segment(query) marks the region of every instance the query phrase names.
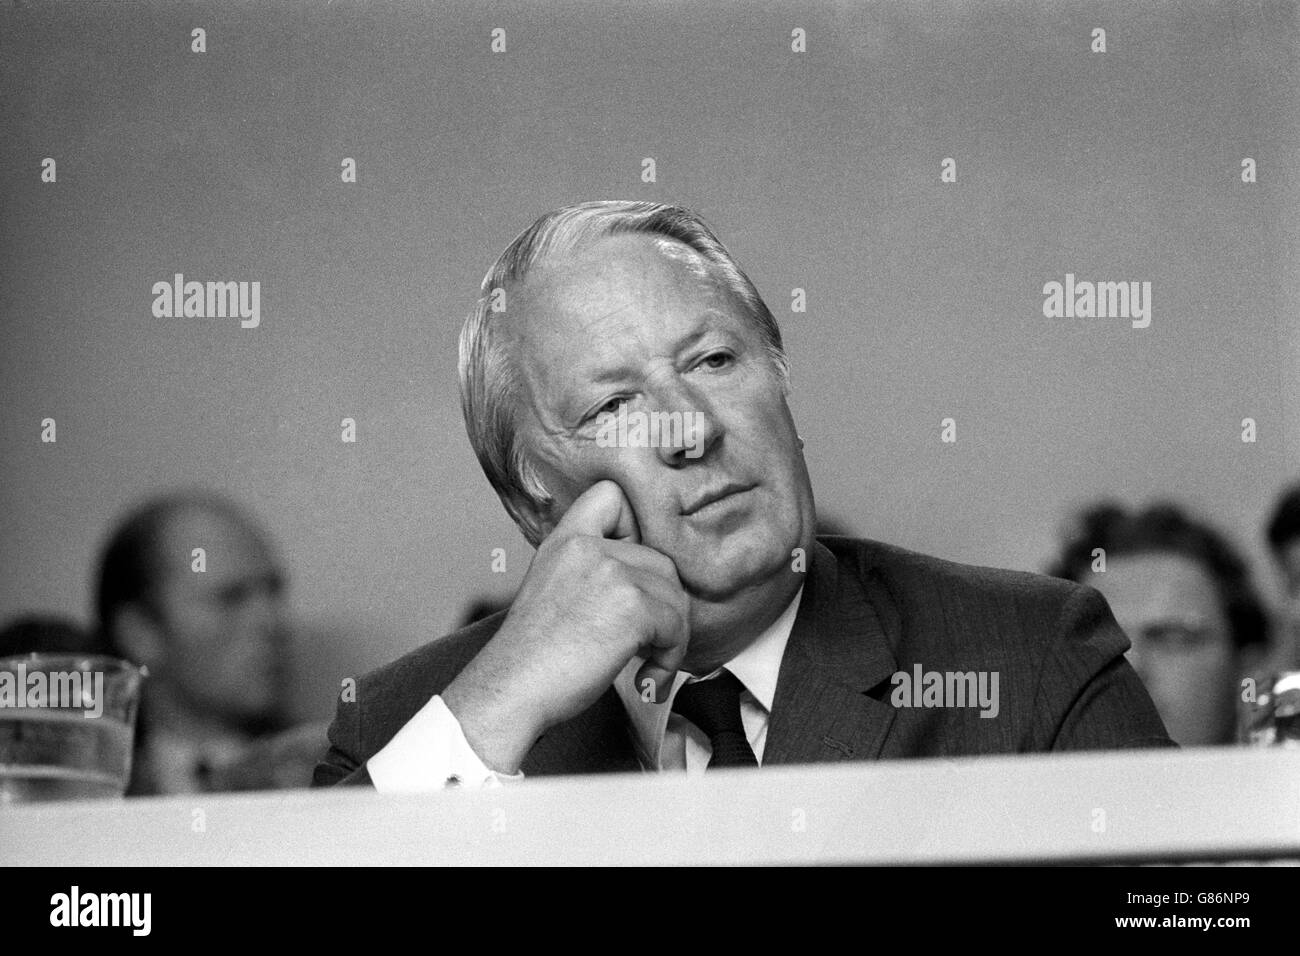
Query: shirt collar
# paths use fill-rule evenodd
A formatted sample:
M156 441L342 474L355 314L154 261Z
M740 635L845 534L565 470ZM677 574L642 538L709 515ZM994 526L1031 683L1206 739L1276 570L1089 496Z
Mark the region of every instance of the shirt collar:
M793 626L803 591L802 586L783 613L759 636L723 666L738 678L760 706L769 713L772 707L781 663ZM636 674L645 659L635 655L615 678L614 687L628 715L639 756L643 763L657 769L661 766L660 755L670 716L672 702L681 686L689 681L713 676L716 672L696 678L683 671L677 671L670 694L662 704L644 700L635 684Z

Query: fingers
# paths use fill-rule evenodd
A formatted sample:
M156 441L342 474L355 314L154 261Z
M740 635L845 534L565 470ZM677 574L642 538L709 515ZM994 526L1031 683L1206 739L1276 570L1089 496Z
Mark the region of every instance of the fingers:
M656 629L649 642L642 648L641 653L646 659L646 664L641 670L657 668L665 695L671 684L673 676L680 668L686 656L689 644L689 630L684 627L680 631L662 630ZM656 697L661 702L662 698Z
M557 543L566 542L570 547L578 536L601 539L598 552L620 564L626 582L639 590L639 645L636 652L646 659L636 677L637 693L662 704L670 693L676 673L685 657L689 640L689 615L690 599L683 587L675 565L666 555L640 544L639 526L630 503L616 481L604 480L594 484L572 503L551 535ZM586 561L594 557L588 549Z
M649 570L638 567L624 565L621 573L641 594L651 606L649 610L653 615L651 622L657 630L687 633L689 626L689 599L677 579L675 570L669 578L653 569Z
M637 652L646 660L635 676L636 691L644 699L662 703L667 699L677 671L684 660L689 643L689 599L678 582L674 571L671 582L654 571L630 569L628 573L648 599L645 603L649 628Z
M555 531L563 535L581 534L640 543L639 530L633 510L622 490L615 481L605 480L594 484L574 501L556 527Z
M682 586L674 561L666 555L649 547L626 541L607 541L601 544L601 552L627 565L649 572L675 584L680 590Z

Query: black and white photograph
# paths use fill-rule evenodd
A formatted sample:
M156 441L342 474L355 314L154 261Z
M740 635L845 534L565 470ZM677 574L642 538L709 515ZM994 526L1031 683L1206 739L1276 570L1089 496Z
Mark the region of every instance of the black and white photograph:
M249 870L399 867L988 867L995 883L1029 867L1107 871L1109 890L1061 902L1062 913L1116 937L1162 927L1243 941L1275 916L1246 882L1300 865L1300 11L1295 0L949 0L882 2L513 0L0 0L0 865L45 868L26 923L164 938L166 884L211 866Z

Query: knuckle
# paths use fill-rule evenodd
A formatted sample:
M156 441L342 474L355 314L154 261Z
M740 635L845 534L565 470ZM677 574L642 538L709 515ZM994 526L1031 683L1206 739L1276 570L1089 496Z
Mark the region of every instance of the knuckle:
M566 561L577 562L582 562L590 560L596 545L587 535L572 535L562 540L558 546L561 558Z
M595 558L592 570L593 577L606 586L613 586L626 582L625 570L619 561L605 554L601 554Z
M645 601L646 595L640 586L626 575L621 573L615 575L612 582L611 591L614 597L623 605L642 605Z

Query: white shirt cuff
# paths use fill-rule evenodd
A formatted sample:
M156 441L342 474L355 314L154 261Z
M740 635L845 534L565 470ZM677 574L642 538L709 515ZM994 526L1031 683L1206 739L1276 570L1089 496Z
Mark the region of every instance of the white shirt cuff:
M496 773L485 765L468 742L458 721L439 695L435 695L410 719L386 745L369 759L366 766L371 780L378 791L388 793L411 793L436 791L455 786L471 789L501 786L503 782L512 782L524 779L522 771L512 775Z

